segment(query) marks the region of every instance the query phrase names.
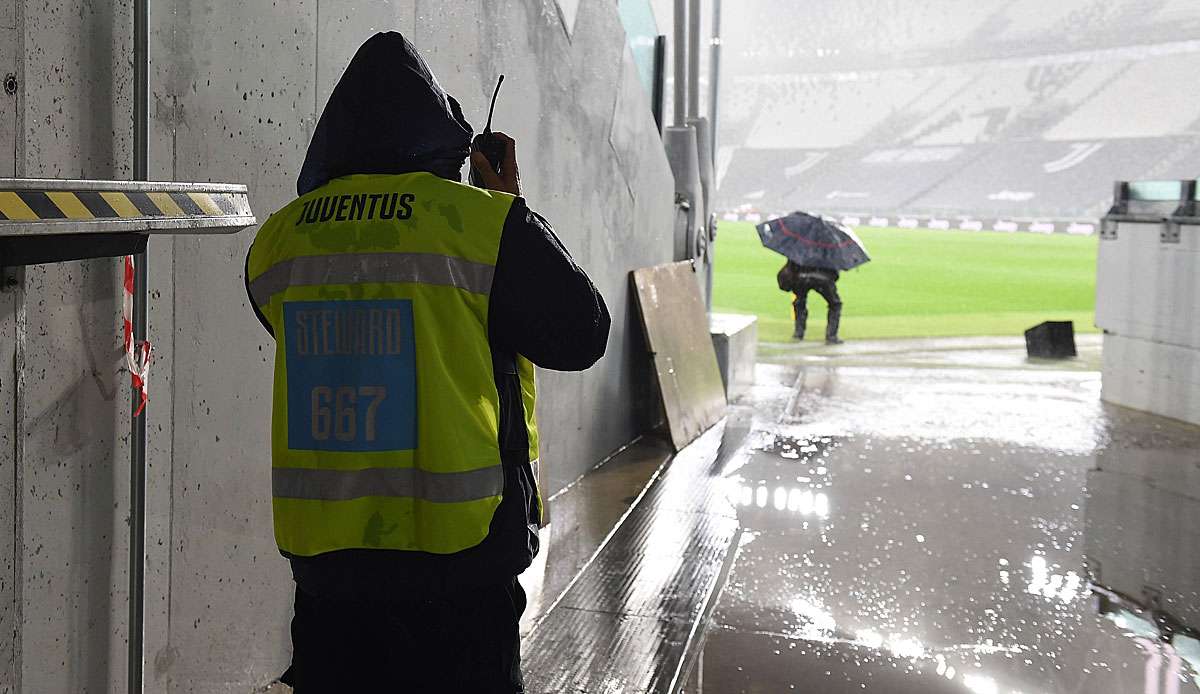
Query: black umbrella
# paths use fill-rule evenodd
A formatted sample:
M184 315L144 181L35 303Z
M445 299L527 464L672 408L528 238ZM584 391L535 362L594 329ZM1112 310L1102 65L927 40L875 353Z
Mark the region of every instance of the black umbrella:
M862 265L870 260L863 243L851 229L833 220L797 211L787 216L767 221L757 226L758 232L764 246L781 254L801 266L817 267L843 271Z

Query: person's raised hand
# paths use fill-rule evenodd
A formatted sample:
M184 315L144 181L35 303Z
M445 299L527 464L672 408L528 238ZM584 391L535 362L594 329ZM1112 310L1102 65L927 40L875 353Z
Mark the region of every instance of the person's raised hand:
M476 150L471 153L470 157L472 166L478 174L485 188L518 196L521 195L519 171L515 151L515 140L505 133L493 131L490 136L504 143L505 149L505 155L498 175L483 153Z

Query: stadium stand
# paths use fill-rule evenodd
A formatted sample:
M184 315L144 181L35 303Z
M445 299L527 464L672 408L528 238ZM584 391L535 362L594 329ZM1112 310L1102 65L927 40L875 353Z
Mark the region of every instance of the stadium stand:
M753 8L776 8L766 34L751 42L730 71L722 114L718 206L730 215L754 215L802 209L844 217L1017 219L1074 222L1094 221L1106 211L1113 180L1196 177L1200 172L1200 93L1189 86L1200 69L1200 1L1186 0L983 0L968 3L940 0L817 0L801 4L751 0L740 21L752 24Z
M968 147L878 150L844 148L834 151L759 150L739 148L730 164L720 194L723 199L765 210L807 209L828 213L879 213L894 214L906 208L909 202L961 168L972 156ZM767 166L783 174L764 177L759 174Z
M835 147L849 145L859 140L889 116L905 106L938 79L933 74L893 73L876 79L822 80L814 81L784 80L785 88L772 95L765 101L747 140L747 146L758 148L801 147Z
M1013 218L1041 217L1055 219L1096 220L1110 207L1113 181L1138 179L1181 148L1193 152L1195 144L1187 139L1162 138L1151 140L1109 140L1090 143L1075 143L1035 141L1007 143L986 146L970 165L907 203L907 209L923 216L968 215L986 218L1008 217ZM1162 171L1162 176L1184 178L1197 175L1194 167L1177 165Z
M1165 24L1176 25L1195 25L1200 23L1200 5L1193 0L1169 0L1163 4L1156 13L1154 19Z
M1004 0L922 0L806 0L802 3L785 0L741 0L738 11L728 17L726 33L736 41L730 56L735 71L745 66L753 70L790 69L796 59L819 59L834 64L881 55L897 55L914 51L937 49L944 45L946 36L967 36L980 27L994 9L1004 5Z
M992 71L988 79L972 79L965 88L954 94L907 135L904 140L919 146L933 146L976 143L994 140L1009 124L1014 115L1028 107L1037 96L1029 87L1029 69L1017 67Z
M1003 8L998 14L996 20L999 30L993 35L997 41L1022 41L1032 39L1037 40L1046 35L1068 26L1075 27L1072 33L1083 33L1078 31L1080 18L1089 16L1089 8L1097 4L1095 0L1056 0L1049 2L1042 0L1018 0Z
M1145 138L1162 137L1188 131L1200 117L1200 92L1188 86L1200 72L1200 53L1152 57L1129 66L1120 77L1111 81L1057 125L1046 132L1046 138L1053 140L1117 137Z

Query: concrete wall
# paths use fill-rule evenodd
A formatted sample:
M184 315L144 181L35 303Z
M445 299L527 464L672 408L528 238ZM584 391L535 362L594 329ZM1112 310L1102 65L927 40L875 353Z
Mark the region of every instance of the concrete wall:
M5 623L1 690L95 692L125 678L124 642L128 433L128 393L122 388L119 332L120 278L115 260L101 260L31 267L0 298L2 389L5 405L0 463L4 481L0 485L14 512L5 527L4 573L12 575L11 592L0 587L0 597L12 600L0 608ZM15 71L19 86L15 98L6 98L5 126L16 138L2 169L23 176L112 178L129 176L130 134L120 123L131 107L128 79L130 17L126 8L105 3L60 3L48 5L9 1L0 16L5 32L0 55L11 61L0 72Z
M19 512L15 452L17 433L12 426L0 425L0 694L8 694L13 691L16 679L18 644L15 637L18 632L20 619L16 586L20 583L16 547L16 516ZM12 292L0 293L0 423L15 422L15 377L17 300ZM16 122L17 99L0 88L0 176L14 176L17 135ZM0 80L17 72L20 43L17 39L16 0L0 0L0 32L5 38L0 41ZM0 273L0 283L5 276Z
M1162 240L1163 223L1118 223L1114 237L1103 237L1100 243L1097 282L1096 325L1104 330L1103 399L1116 404L1200 424L1200 323L1195 319L1200 313L1200 225L1182 225L1177 241Z
M307 142L325 100L355 48L375 30L399 29L411 36L478 126L497 74L508 74L495 123L517 137L527 199L554 224L579 263L593 275L615 316L608 357L588 374L541 373L544 478L549 492L561 487L636 434L643 373L626 272L671 259L672 182L645 96L628 53L614 3L580 3L569 37L554 0L340 3L299 0L265 6L212 0L151 3L151 174L154 179L246 182L261 217L289 201ZM242 286L243 261L252 233L228 237L156 237L150 242L150 335L156 350L149 417L146 655L146 691L249 692L268 684L285 667L291 579L270 535L268 430L272 343L250 312ZM0 626L0 692L117 691L125 689L128 385L119 344L120 278L116 259L31 267L0 295ZM0 0L0 75L14 69L21 85L15 97L0 97L0 172L25 176L127 178L131 168L130 2Z

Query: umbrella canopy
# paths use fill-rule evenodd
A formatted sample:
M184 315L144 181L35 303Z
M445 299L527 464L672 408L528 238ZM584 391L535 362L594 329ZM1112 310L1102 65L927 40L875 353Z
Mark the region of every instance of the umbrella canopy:
M764 246L781 254L801 266L818 267L840 271L849 270L870 261L864 244L851 229L833 220L797 211L787 216L767 221L757 226L758 232Z

